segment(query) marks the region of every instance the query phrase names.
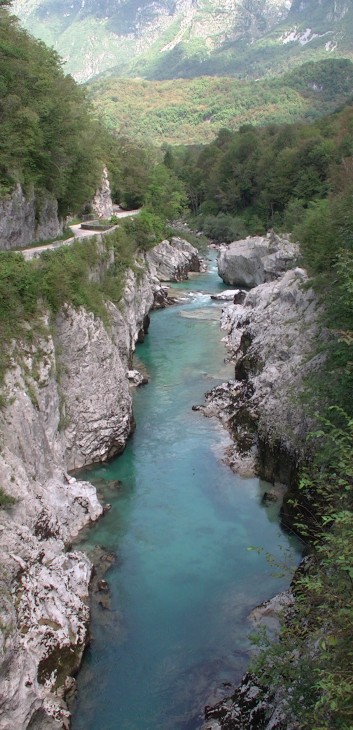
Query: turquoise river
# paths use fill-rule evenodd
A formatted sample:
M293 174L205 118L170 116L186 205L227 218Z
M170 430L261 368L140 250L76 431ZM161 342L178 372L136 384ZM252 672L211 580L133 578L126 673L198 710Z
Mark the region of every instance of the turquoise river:
M91 638L78 679L78 692L73 712L73 730L197 730L202 724L204 704L221 699L228 683L237 683L248 662L250 624L247 618L250 609L288 585L289 577L276 577L264 554L268 551L276 558L298 562L298 549L292 539L279 528L277 505L263 506L262 495L267 486L256 478L246 479L236 476L221 459L229 438L216 419L209 419L191 409L193 404L201 404L206 390L232 376L233 367L225 363L226 353L218 323L221 304L210 300L209 293L224 289L212 259L207 273L193 276L188 282L174 286L187 297L185 302L152 314L149 334L136 353L151 377L149 384L134 391L134 410L137 428L120 458L86 473L112 507L105 517L86 533L79 547L90 552L96 544L116 554L116 560L105 576L110 586L110 609L93 602ZM251 546L262 546L262 553L247 549Z

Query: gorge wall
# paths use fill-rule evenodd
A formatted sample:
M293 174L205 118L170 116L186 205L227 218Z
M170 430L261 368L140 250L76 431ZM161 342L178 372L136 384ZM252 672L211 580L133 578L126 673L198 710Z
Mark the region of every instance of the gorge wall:
M73 685L72 675L77 671L86 642L89 613L87 602L92 566L85 554L69 548L71 541L83 527L99 517L103 510L93 486L69 475L69 469L105 460L122 450L133 426L132 403L128 380L135 344L148 328L148 313L156 300L161 307L165 303L166 293L158 278L158 265L152 260L156 253L152 251L140 259L136 274L131 269L127 273L123 297L118 307L108 302L109 326L83 308L75 309L67 305L53 318L45 311L27 341L12 342L10 366L5 374L0 415L1 449L0 455L1 505L0 514L1 578L1 609L0 730L51 730L69 727L69 715L64 695ZM196 251L188 243L177 240L161 243L156 250L159 257L169 252L169 279L177 279L186 275L188 260L190 269L199 261ZM103 239L99 243L102 249L101 265L91 272L92 279L97 280L112 262L112 250L107 257Z
M278 238L276 242L270 236L261 239L257 237L232 244L226 252L221 252L219 258L220 275L228 282L244 284L244 278L251 289L233 303L222 309L221 325L226 334L227 347L235 368L234 379L210 391L206 396L205 415L219 415L234 437L234 446L227 456L233 468L244 472L255 471L270 482L279 481L287 485L295 482L298 464L305 459L306 437L313 424L312 416L303 398L305 378L321 365L321 356L317 354L316 340L324 334L320 332L318 303L305 270L297 266L298 247Z
M63 230L63 224L58 215L57 201L48 195L39 200L35 197L34 191L30 190L25 194L20 184L17 184L11 194L0 200L0 250L6 250L23 247L30 244L34 241L46 240L61 235Z

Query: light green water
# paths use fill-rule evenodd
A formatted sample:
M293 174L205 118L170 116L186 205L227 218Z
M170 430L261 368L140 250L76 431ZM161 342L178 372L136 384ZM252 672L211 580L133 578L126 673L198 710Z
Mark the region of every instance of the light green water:
M187 303L153 313L149 335L136 353L149 372L150 384L135 391L134 406L137 428L123 455L108 465L89 472L89 479L105 484L104 498L113 504L111 510L87 535L83 548L98 544L116 552L118 560L106 575L110 586L112 611L97 607L92 617L92 641L78 679L78 695L73 720L73 730L198 730L202 721L202 709L207 702L218 697L222 683L238 681L247 664L248 630L247 615L250 609L286 586L290 578L275 578L264 556L248 550L248 546L257 545L282 560L282 550L288 549L296 563L296 547L278 526L277 506L263 507L261 497L266 486L257 479L240 479L220 460L228 438L217 422L191 410L192 404L202 403L205 391L232 375L232 367L224 364L225 353L218 324L221 305L212 303L206 294L192 292L221 290L224 286L217 277L214 265L209 273L195 277L183 286L189 297ZM119 480L120 488L113 487L110 480Z

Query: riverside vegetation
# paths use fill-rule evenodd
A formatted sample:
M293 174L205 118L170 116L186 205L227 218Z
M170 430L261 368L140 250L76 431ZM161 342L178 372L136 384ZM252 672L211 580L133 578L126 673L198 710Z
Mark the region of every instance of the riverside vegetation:
M2 105L1 130L1 196L9 194L16 182L34 187L38 195L46 189L58 199L61 213L76 212L97 186L103 161L110 165L114 195L129 204L146 204L145 212L106 238L117 254L115 266L100 285L89 282L88 267L97 261L97 245L92 242L78 243L27 263L17 253L0 254L0 332L2 343L1 375L7 366L6 346L11 339L29 336L26 322L35 320L45 305L54 313L65 302L84 307L105 319L105 298L119 302L126 269L133 264L138 245L144 250L165 233L165 218L176 218L189 205L194 224L216 240L230 240L250 232L262 232L269 226L289 231L301 241L303 259L324 302L323 328L329 333L324 344L326 359L320 376L307 387L309 406L320 412L321 426L312 437L314 459L302 475L298 491L291 497L295 528L309 540L309 556L305 568L295 579L296 605L289 624L285 624L279 641L267 647L257 660L256 671L265 685L287 687L290 710L306 730L349 730L353 725L352 621L353 554L352 545L353 509L353 463L352 459L353 403L352 397L353 359L353 108L349 106L312 124L273 125L259 129L246 125L237 132L222 129L213 143L202 148L165 150L164 163L159 154L123 139L120 146L92 117L83 93L62 71L57 56L40 43L32 41L2 7L0 17Z

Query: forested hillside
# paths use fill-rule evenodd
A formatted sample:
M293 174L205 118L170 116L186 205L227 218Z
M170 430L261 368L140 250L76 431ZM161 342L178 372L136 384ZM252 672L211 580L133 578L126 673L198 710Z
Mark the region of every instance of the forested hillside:
M236 129L247 123L258 125L289 123L294 121L314 119L333 110L353 95L353 64L347 60L326 59L316 63L308 63L298 69L272 80L257 82L241 81L233 77L203 77L190 80L183 79L159 82L113 78L98 80L88 87L90 98L109 128L138 140L159 145L164 142L172 144L189 144L210 142L221 127Z

